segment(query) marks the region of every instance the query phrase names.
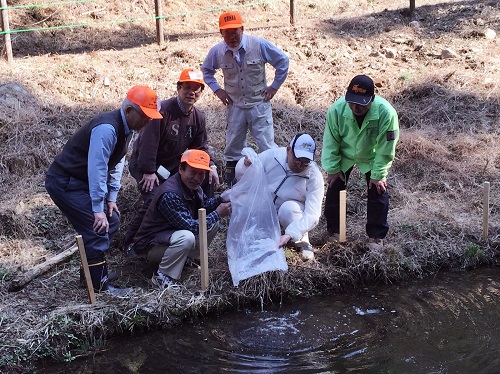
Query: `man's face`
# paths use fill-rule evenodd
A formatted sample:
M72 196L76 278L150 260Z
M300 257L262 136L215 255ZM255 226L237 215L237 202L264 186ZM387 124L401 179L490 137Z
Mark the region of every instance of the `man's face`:
M304 157L300 158L296 158L290 146L287 146L287 155L288 165L291 171L295 173L299 173L305 170L310 164L311 160L307 158Z
M362 105L352 103L348 103L349 107L355 116L360 117L366 115L366 114L369 110L371 106L372 102L368 103L370 104L364 106Z
M238 47L241 41L243 34L243 27L239 27L241 28L231 29L226 29L220 30L222 36L225 42L230 48L234 48Z
M128 125L132 130L139 131L149 123L151 119L143 113L140 109L136 109L132 106L128 106L125 111L125 115L127 122Z
M203 181L205 176L206 171L202 169L197 169L190 166L186 164L186 168L184 170L179 166L179 171L180 177L183 183L192 191L196 191Z
M191 108L198 100L201 96L203 91L202 90L202 86L200 83L192 82L182 82L180 87L177 88L179 98L184 107Z

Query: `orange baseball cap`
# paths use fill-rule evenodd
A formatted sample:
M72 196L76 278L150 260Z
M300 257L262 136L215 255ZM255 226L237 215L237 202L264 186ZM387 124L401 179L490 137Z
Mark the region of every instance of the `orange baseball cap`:
M179 80L179 82L191 82L198 83L202 85L204 85L203 73L199 70L192 68L187 68L189 69L184 69L181 73Z
M158 100L157 95L152 89L147 86L138 85L133 87L128 91L127 95L127 99L133 103L139 106L144 114L148 117L152 119L162 119L163 117L159 112L160 105Z
M239 28L243 26L243 21L241 15L236 11L229 11L221 14L219 18L219 29L234 29Z
M211 170L210 165L210 156L204 151L196 149L187 149L182 155L181 159L181 163L186 162L190 166L194 168L199 169L210 171Z

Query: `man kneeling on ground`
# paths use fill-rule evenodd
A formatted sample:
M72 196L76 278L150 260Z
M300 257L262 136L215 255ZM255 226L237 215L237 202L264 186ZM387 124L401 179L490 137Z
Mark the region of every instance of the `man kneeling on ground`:
M206 218L208 233L208 245L212 241L218 231L220 218L230 215L231 203L223 201L221 197L207 198L201 187L206 171L210 171L210 156L202 150L191 149L186 151L182 154L178 172L163 183L155 194L141 225L134 239L136 253L143 256L149 261L159 264L157 272L152 277L152 283L162 288L177 287L182 271L187 261L199 261L199 230L198 209L205 208L207 212Z
M308 232L318 224L321 214L321 206L324 193L324 180L320 169L313 160L316 147L313 138L308 134L296 134L287 147L272 148L263 152L258 155L263 165L269 187L278 215L279 222L285 231L279 242L280 247L292 244L296 249L300 249L302 258L305 261L314 259L314 253L313 248L309 242ZM245 172L245 168L251 165L250 161L246 157L239 160L236 169L236 180L240 179Z

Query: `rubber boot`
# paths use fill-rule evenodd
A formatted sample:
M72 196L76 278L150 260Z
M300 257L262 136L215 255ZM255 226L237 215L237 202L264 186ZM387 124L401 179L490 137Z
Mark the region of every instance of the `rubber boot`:
M229 188L230 188L236 183L235 176L235 169L237 162L238 161L227 161L226 164L226 175L225 173L226 179L226 183Z
M85 274L83 270L83 267L80 267L79 271L80 281L80 287L82 288L86 288L86 285ZM108 273L108 281L113 281L119 278L118 272L110 271Z
M131 290L130 288L118 288L114 287L109 283L107 266L106 261L95 264L89 264L90 275L95 292L106 293L119 298L123 298L127 297Z

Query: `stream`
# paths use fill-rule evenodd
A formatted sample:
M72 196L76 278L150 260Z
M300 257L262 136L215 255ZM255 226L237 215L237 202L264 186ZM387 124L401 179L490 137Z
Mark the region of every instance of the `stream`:
M294 300L281 305L268 306L263 309L246 309L200 319L168 331L154 331L145 335L109 340L104 353L76 360L68 364L44 365L43 373L249 373L489 373L500 373L500 269L493 267L461 272L441 272L434 276L395 284L370 286L346 292Z

